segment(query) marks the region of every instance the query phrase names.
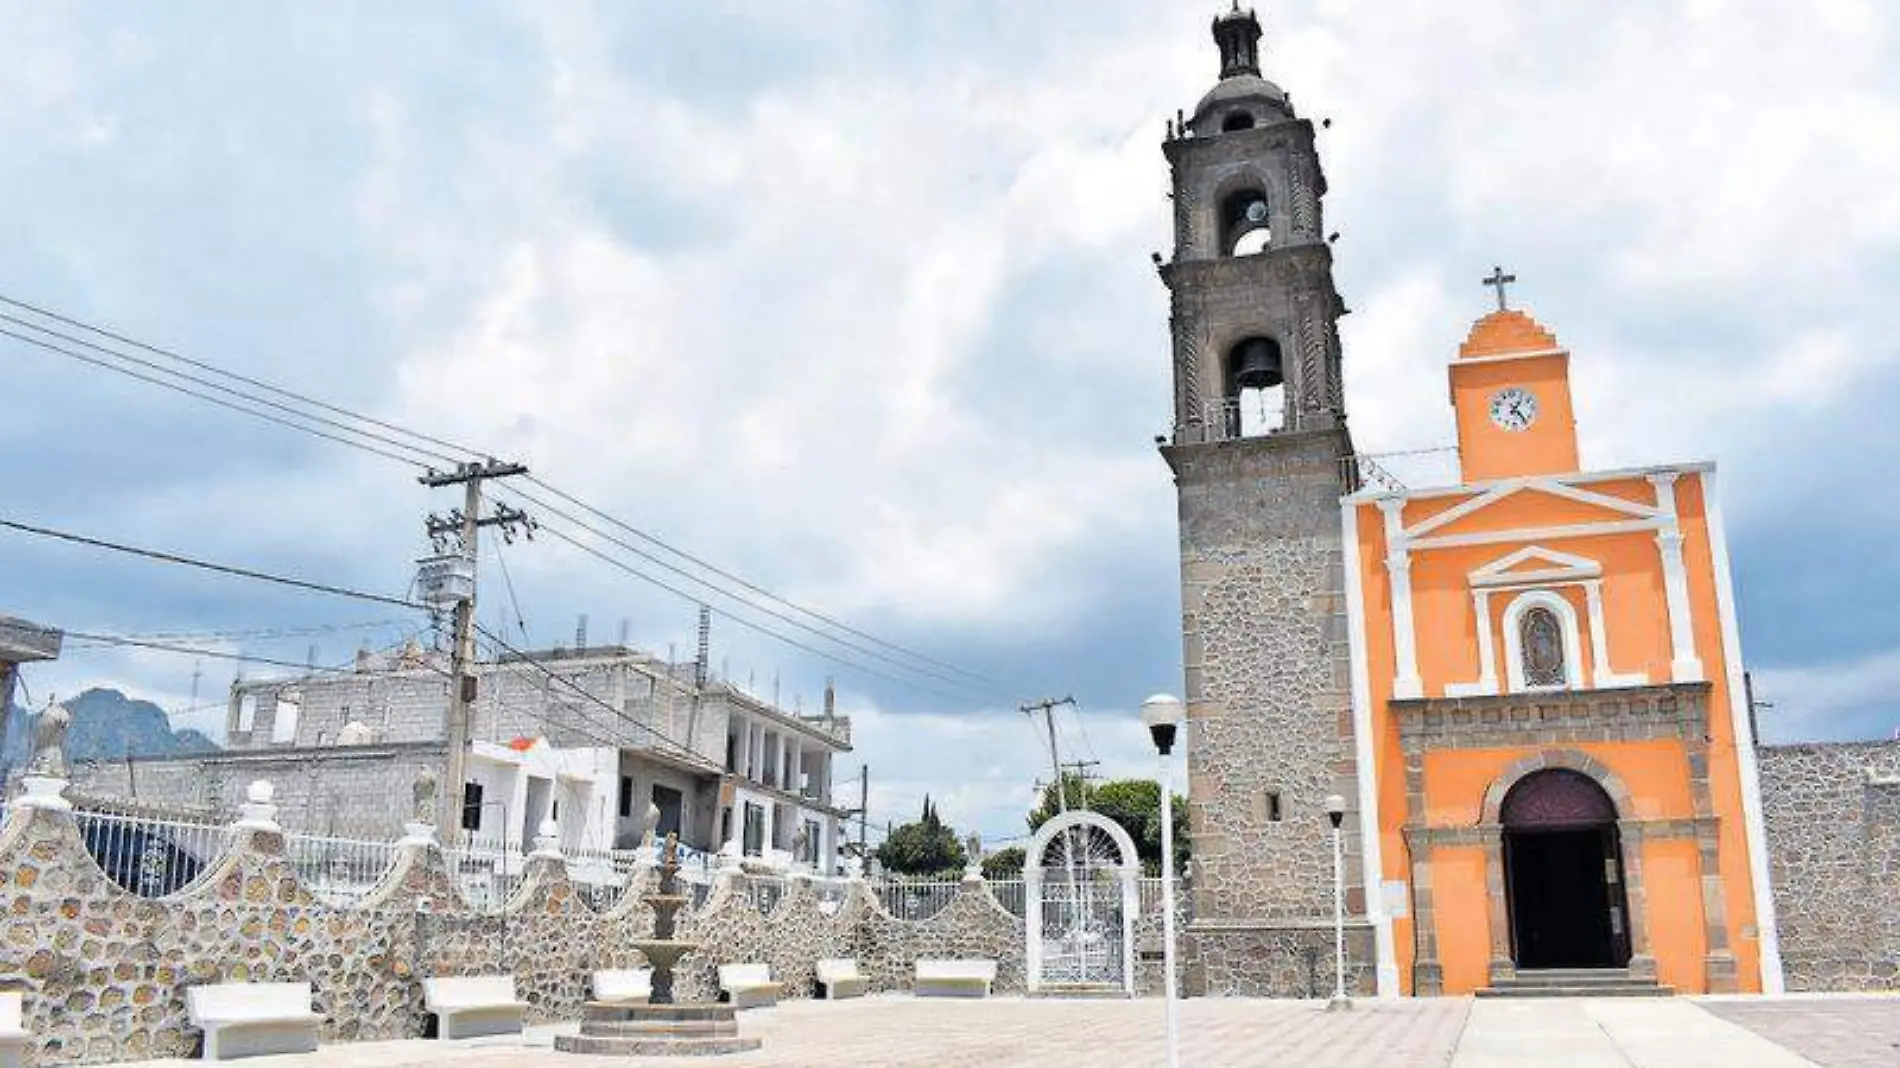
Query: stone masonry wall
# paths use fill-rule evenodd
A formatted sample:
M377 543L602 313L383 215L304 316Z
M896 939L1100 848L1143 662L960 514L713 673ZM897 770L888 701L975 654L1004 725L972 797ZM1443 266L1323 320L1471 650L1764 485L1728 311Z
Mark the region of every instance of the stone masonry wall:
M497 911L484 912L464 904L434 844L406 844L379 884L353 907L332 906L311 896L284 857L285 837L270 824L233 829L230 847L194 883L167 898L143 899L119 888L93 862L70 814L14 803L0 831L0 985L23 991L30 1066L192 1056L201 1038L186 1017L185 990L194 983L295 980L312 984L325 1042L420 1036L427 1025L419 979L425 975L509 972L536 1022L577 1018L594 969L637 966L643 961L633 942L650 934L654 916L640 897L649 892L656 873L638 869L613 905L597 911L578 893L558 855L535 855L516 894ZM714 997L719 963L766 961L792 998L811 996L817 958L857 956L877 992L908 989L918 956L981 957L999 960L998 993L1024 989L1023 923L998 905L979 878L967 881L941 913L916 923L886 914L865 884L855 882L836 909L827 914L809 881L794 877L768 916L752 905L736 873L722 873L704 907L680 915L680 937L702 944L682 961L677 990L682 999Z
M1166 451L1179 485L1194 902L1196 957L1189 967L1189 990L1217 995L1303 995L1307 928L1332 924L1333 859L1324 799L1335 792L1348 801L1345 835L1348 913L1363 914L1342 550L1338 500L1343 488L1340 458L1349 447L1341 433L1285 434Z
M1788 990L1900 990L1900 741L1868 743L1770 746L1759 749L1760 777L1785 980Z

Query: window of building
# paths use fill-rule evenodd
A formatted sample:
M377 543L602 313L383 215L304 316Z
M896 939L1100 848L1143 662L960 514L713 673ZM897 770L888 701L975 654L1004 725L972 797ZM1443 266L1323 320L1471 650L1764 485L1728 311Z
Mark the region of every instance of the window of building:
M287 744L294 743L301 709L300 701L295 696L280 696L276 701L271 733L271 743L276 744Z
M248 732L254 729L257 703L256 696L247 694L240 698L239 702L235 729L239 731Z
M743 825L743 841L742 846L744 854L750 856L758 856L762 854L764 844L765 824L765 813L763 807L747 801L744 806Z
M621 776L619 780L618 807L618 815L622 818L632 817L633 781L632 776Z
M684 794L679 790L655 784L652 789L652 804L659 809L659 818L654 832L657 837L663 838L670 833L682 833Z
M1538 606L1526 610L1519 619L1520 644L1525 684L1530 687L1562 687L1567 683L1563 632L1555 612L1546 607Z
M1228 113L1222 120L1221 129L1225 132L1234 132L1253 128L1255 124L1254 115L1244 110L1238 110Z
M1282 797L1279 790L1269 790L1266 794L1266 811L1268 821L1276 823L1283 820Z
M466 782L464 786L460 822L461 829L470 832L479 832L481 827L484 787L480 782Z

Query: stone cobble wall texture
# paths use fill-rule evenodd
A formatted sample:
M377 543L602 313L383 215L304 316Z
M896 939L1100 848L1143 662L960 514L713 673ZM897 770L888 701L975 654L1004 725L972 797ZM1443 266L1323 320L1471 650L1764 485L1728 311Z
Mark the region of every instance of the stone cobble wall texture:
M1871 743L1770 746L1759 750L1761 787L1786 986L1792 991L1900 989L1900 741Z
M594 969L642 965L636 942L651 935L654 915L642 897L652 891L656 873L638 868L616 900L597 911L569 880L559 855L534 855L514 896L492 912L464 904L435 844L406 843L380 882L352 906L335 906L313 897L284 858L285 836L271 825L233 828L229 847L196 881L169 897L143 899L120 888L95 864L69 813L15 804L0 831L0 984L23 991L29 1066L191 1057L201 1040L186 1016L185 990L196 983L259 981L309 982L328 1042L421 1036L428 1025L419 979L431 975L511 973L536 1022L578 1018ZM737 872L723 872L702 908L680 913L678 937L701 945L681 961L676 990L682 1000L715 998L719 963L766 961L791 998L812 996L817 958L857 956L877 991L909 989L917 957L979 957L999 960L998 993L1024 990L1023 923L999 905L980 880L967 880L942 911L924 921L902 921L884 911L865 883L849 883L842 900L825 905L809 880L793 877L768 914L759 912Z
M1179 490L1195 934L1199 951L1190 965L1189 989L1212 994L1298 996L1305 993L1304 962L1308 928L1332 920L1333 855L1324 799L1334 793L1348 800L1344 840L1348 913L1363 913L1350 690L1350 657L1338 499L1345 488L1340 459L1351 449L1342 432L1295 433L1167 450Z

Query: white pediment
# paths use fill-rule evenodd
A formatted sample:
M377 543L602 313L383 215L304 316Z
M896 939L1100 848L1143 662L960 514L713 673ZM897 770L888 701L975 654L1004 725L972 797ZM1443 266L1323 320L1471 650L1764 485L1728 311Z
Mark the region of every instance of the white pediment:
M1586 557L1534 545L1524 547L1468 573L1472 587L1489 587L1581 581L1600 578L1603 572L1601 564Z

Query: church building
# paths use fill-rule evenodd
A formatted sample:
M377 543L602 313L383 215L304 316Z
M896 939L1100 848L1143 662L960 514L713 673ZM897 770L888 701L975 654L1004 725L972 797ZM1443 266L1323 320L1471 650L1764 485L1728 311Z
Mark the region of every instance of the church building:
M1320 211L1326 188L1312 125L1261 71L1260 24L1238 7L1214 19L1221 78L1192 111L1169 123L1164 148L1173 180L1174 255L1156 261L1171 302L1174 425L1160 443L1178 494L1194 915L1185 933L1184 987L1190 994L1295 996L1316 991L1316 961L1331 961L1334 884L1329 799L1343 799L1344 892L1351 987L1361 993L1451 995L1540 983L1605 990L1779 991L1783 980L1755 750L1714 467L1700 462L1592 472L1582 466L1571 397L1571 358L1552 332L1506 302L1507 275L1494 271L1498 310L1480 319L1447 368L1458 439L1458 485L1407 488L1355 452L1348 429L1331 250Z
M1504 275L1497 273L1499 309L1479 320L1448 367L1462 484L1422 490L1370 484L1342 502L1356 723L1373 741L1369 794L1378 814L1378 856L1390 934L1378 939L1407 992L1459 994L1520 980L1529 970L1582 969L1689 992L1763 991L1779 985L1763 823L1727 552L1712 463L1676 463L1596 472L1581 468L1571 395L1569 351L1525 312L1505 307Z

